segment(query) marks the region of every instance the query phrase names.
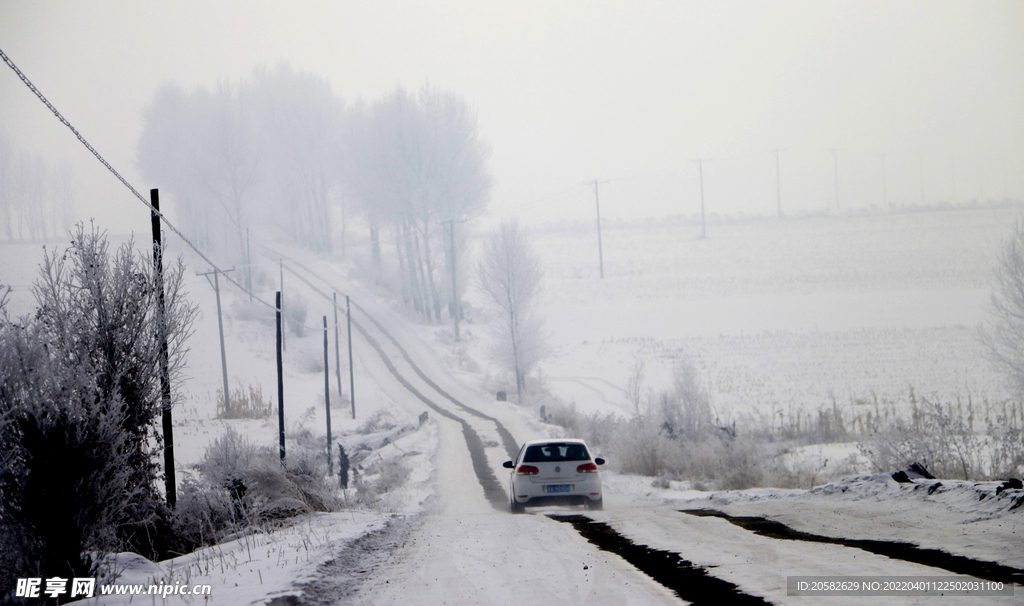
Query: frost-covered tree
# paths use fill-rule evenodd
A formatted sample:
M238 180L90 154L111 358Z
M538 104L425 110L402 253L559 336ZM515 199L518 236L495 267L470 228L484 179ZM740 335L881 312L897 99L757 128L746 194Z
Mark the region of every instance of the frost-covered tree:
M991 328L983 335L992 359L1005 373L1011 386L1019 396L1024 396L1024 223L1018 222L1015 226L1013 232L1005 242L995 272L995 281L991 298Z
M525 388L525 377L545 354L543 324L535 309L536 298L541 289L542 274L538 258L533 251L528 237L516 220L506 220L486 239L478 271L479 286L497 313L494 328L495 343L492 351L493 359L513 374L520 399Z
M138 164L147 182L172 194L179 220L185 233L208 252L220 252L230 261L245 262L245 229L256 224L271 230L281 230L296 243L318 252L332 251L332 210L337 201L341 175L340 136L344 105L325 80L282 63L272 68L258 67L250 78L235 82L220 82L213 90L201 86L188 92L174 83L160 88L144 115L143 133L138 144Z
M159 314L157 279L148 257L136 254L129 242L111 256L103 233L80 225L69 249L61 254L47 254L34 291L39 308L33 317L15 321L0 312L0 532L5 560L0 570L21 576L93 576L95 562L89 553L127 547L149 556L159 553L160 526L169 516L156 484L160 471L155 462L161 439L155 427L163 406L159 380L161 361L160 332L166 333L172 385L179 375L195 309L183 298L181 263L164 273L165 314ZM14 586L2 580L4 591Z
M386 228L391 232L403 299L416 310L439 322L444 303L457 297L451 297L451 267L461 267L459 263L452 263L452 235L447 232L449 222L473 218L485 208L493 181L488 166L490 147L480 135L475 114L467 103L456 94L424 86L416 95L402 88L370 104L356 104L349 115L345 129L346 180L353 197L361 203L370 229L373 261L380 268L385 252L382 233Z

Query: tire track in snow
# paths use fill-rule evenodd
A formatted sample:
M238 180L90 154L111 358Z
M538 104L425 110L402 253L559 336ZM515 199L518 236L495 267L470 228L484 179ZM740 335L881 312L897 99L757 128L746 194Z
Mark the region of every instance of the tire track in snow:
M696 605L734 604L739 606L771 604L762 598L745 593L736 585L728 581L709 575L706 569L681 558L677 553L654 549L644 545L639 545L620 534L607 524L582 515L559 515L549 514L548 518L571 524L582 536L602 550L617 554L632 565L672 591L680 598Z
M411 369L426 383L438 393L468 413L495 424L497 432L502 440L503 444L510 459L514 459L518 453L520 445L499 420L464 404L443 389L427 376L411 358L405 349L390 332L385 329L370 313L357 302L350 300L352 306L362 313L397 349ZM336 287L327 280L295 259L282 254L276 251L272 251L280 259L287 259L292 263L318 279L330 288L338 291ZM293 274L325 299L333 302L333 298L304 278L291 270ZM353 323L365 336L366 332L357 321L353 319ZM396 371L392 371L397 377Z
M390 358L376 339L374 339L364 327L356 322L352 322L356 328L376 351L388 369L399 383L431 409L443 416L458 423L462 426L463 435L470 453L472 465L478 480L484 491L485 496L496 509L504 510L510 500L488 464L482 440L468 422L433 402L401 375Z
M733 516L714 509L692 509L679 512L700 517L716 517L724 519L737 526L761 536L777 539L833 544L860 549L874 554L949 571L954 573L1007 584L1024 585L1024 570L1007 566L994 562L974 559L949 553L938 549L924 548L907 542L836 538L796 530L782 523L762 517L748 516Z
M390 333L382 326L363 308L356 303L353 303L357 309L363 313L371 323L394 344L401 354L406 362L418 376L434 390L465 411L477 417L494 423L510 459L514 459L519 451L520 445L499 420L464 404L439 386L424 374L422 370L413 361L406 351Z

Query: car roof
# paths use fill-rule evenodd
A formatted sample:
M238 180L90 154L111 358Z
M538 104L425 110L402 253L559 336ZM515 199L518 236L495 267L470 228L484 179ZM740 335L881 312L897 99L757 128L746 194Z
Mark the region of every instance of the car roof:
M581 439L571 438L562 438L558 439L550 439L534 440L526 442L525 446L556 444L567 444L572 443L585 445L585 441Z

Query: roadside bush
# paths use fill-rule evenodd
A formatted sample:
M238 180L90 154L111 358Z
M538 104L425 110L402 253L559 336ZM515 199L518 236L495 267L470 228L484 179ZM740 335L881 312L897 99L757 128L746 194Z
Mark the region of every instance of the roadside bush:
M373 414L356 429L356 434L366 435L386 431L393 429L397 426L392 415L385 410L381 409Z
M229 523L259 524L312 511L332 511L341 507L335 487L327 478L326 447L320 452L324 439L305 431L296 432L289 442L286 460L283 466L276 448L255 445L229 426L223 435L209 446L198 468L203 482L194 483L196 511L190 512L193 534L201 531L211 538L234 528ZM223 516L224 495L231 497L232 517ZM210 526L195 525L196 521L212 521Z
M987 433L977 433L973 427L975 420L973 407L969 402L965 410L962 404L943 404L922 399L923 406L914 405L909 419L896 418L891 424L872 423L868 437L860 444L861 453L880 471L891 471L905 468L910 462L921 462L935 477L971 480L1005 477L1018 474L1024 469L1024 444L1021 440L1021 430L1013 426L989 426Z
M378 500L383 495L390 493L406 484L411 474L409 467L400 458L379 461L371 468L356 476L353 484L356 490L358 500L364 503L371 503Z
M623 472L658 478L663 484L670 479L690 479L698 487L730 490L770 485L784 487L795 486L800 480L797 475L787 470L778 456L781 446L772 443L772 435L765 433L748 433L738 437L734 424L725 426L715 418L709 396L692 364L685 362L676 367L672 391L650 395L641 406L642 367L638 364L631 387L637 415L629 419L616 415L581 414L575 405L547 402L545 408L547 421L565 427L568 434L585 439L592 447L606 453L613 467Z
M174 551L178 553L187 553L203 546L216 543L226 534L241 526L241 508L236 507L227 488L187 476L178 488L178 501L172 516L171 527L175 541Z

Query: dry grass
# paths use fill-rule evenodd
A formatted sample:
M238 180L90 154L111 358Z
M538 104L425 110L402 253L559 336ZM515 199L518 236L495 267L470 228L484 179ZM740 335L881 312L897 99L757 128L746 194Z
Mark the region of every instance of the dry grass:
M243 387L239 382L238 387L231 391L230 411L226 410L222 389L217 391L217 419L261 419L266 418L272 414L273 410L272 402L268 399L264 399L261 386L257 384Z

